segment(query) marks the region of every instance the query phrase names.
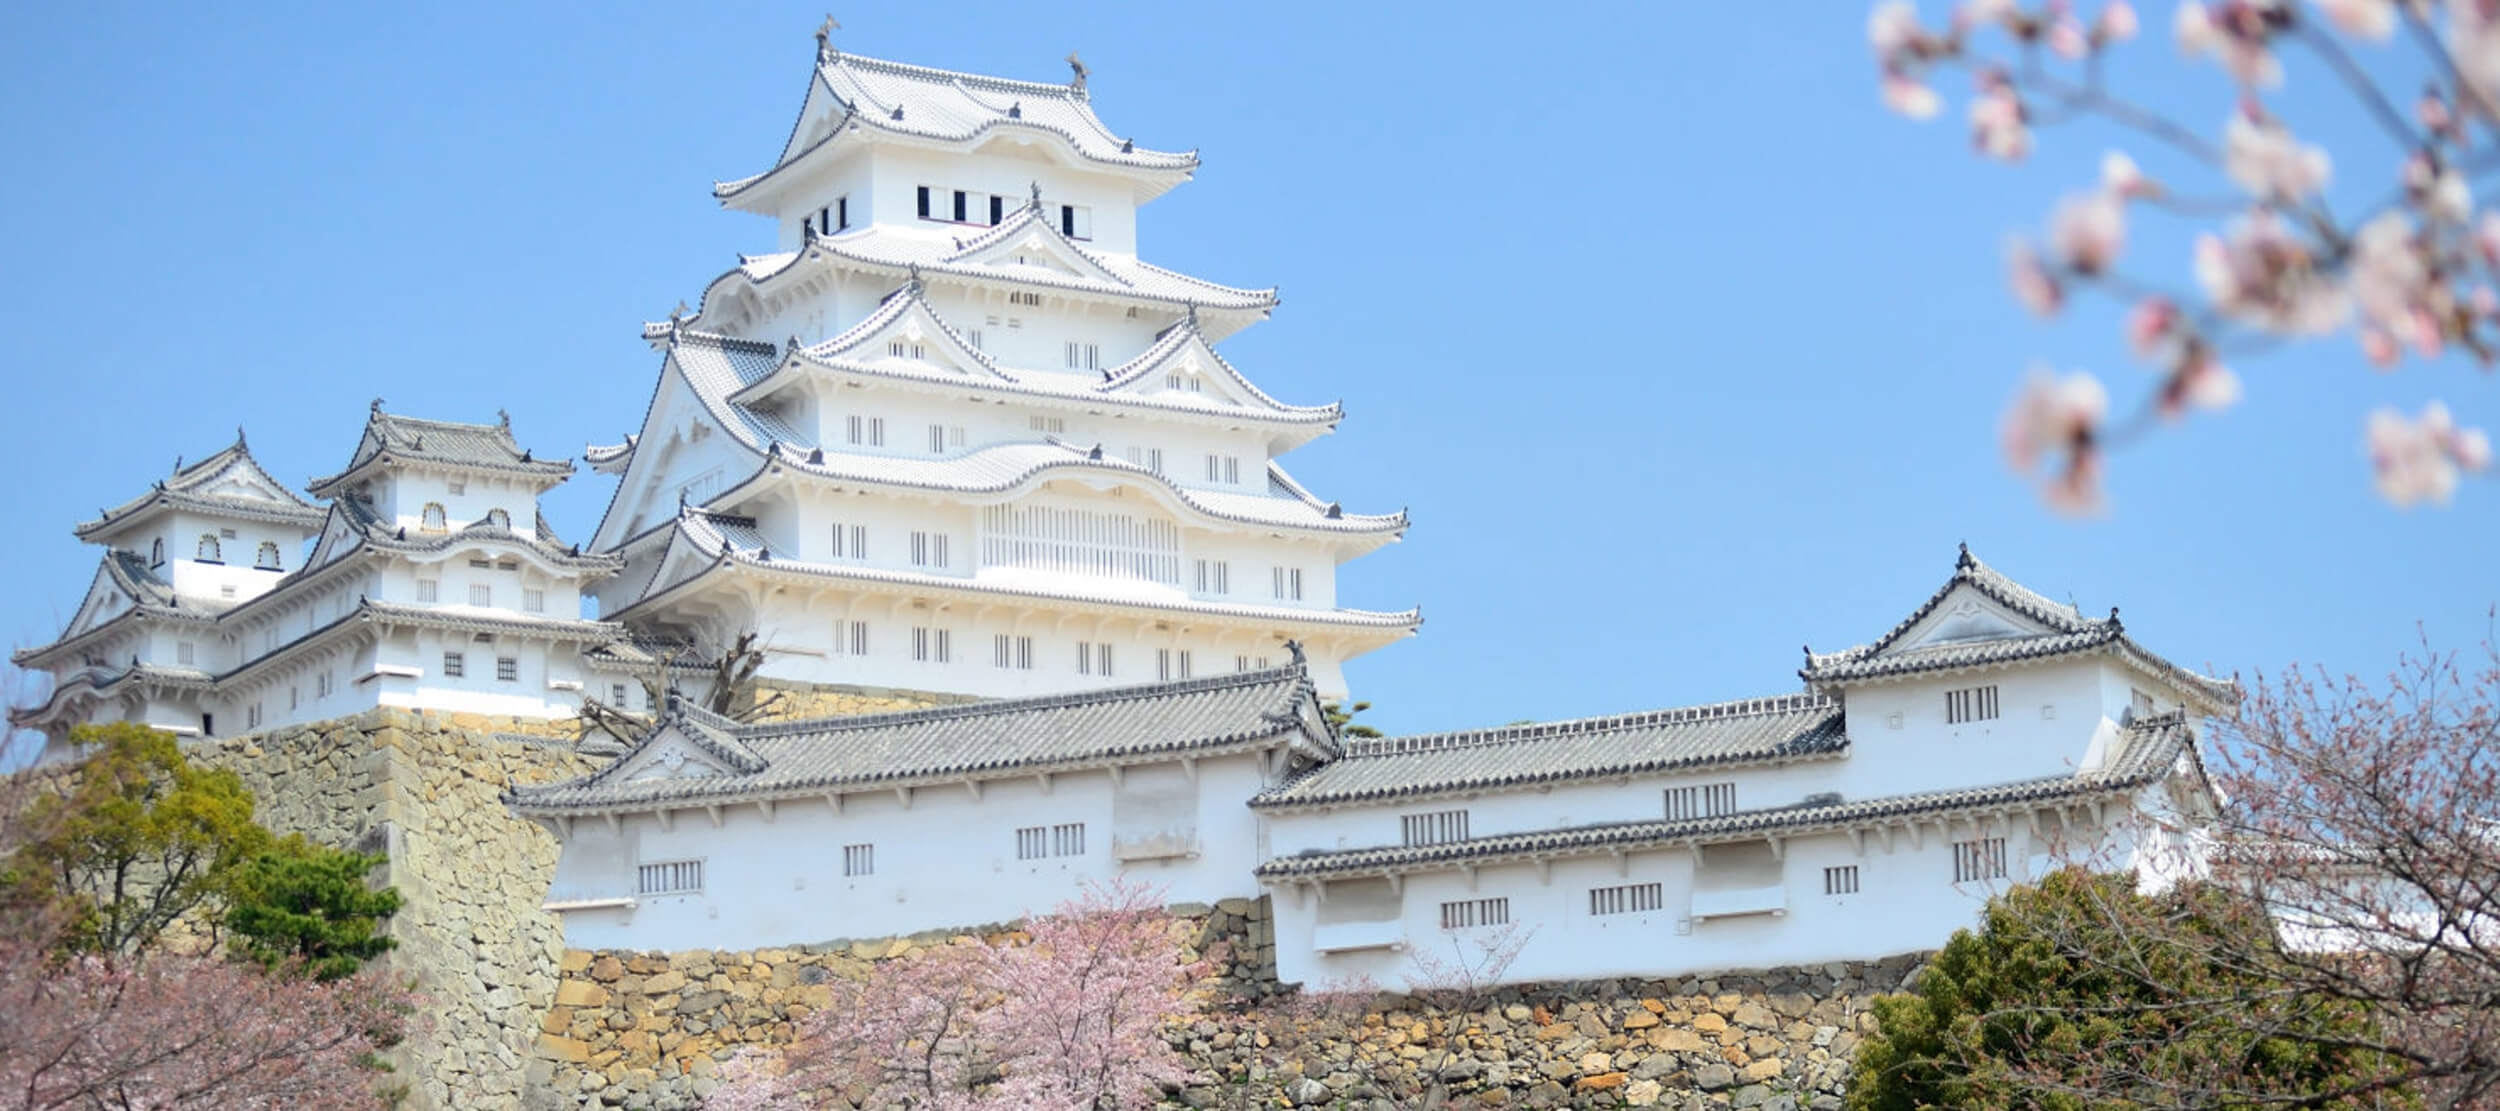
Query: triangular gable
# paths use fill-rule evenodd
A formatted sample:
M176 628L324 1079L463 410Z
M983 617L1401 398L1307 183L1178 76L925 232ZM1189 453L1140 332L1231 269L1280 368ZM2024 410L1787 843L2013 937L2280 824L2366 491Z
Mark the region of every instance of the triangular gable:
M1176 402L1285 411L1295 410L1258 390L1215 350L1202 331L1192 323L1185 322L1169 330L1145 352L1110 373L1099 392L1145 398L1168 403Z
M2050 635L2060 631L2018 611L1968 583L1956 582L1939 598L1926 615L1874 654L1885 655L1960 644Z
M259 465L239 435L235 444L177 474L166 482L167 488L195 496L264 502L280 508L304 509L312 506Z
M108 554L104 562L100 563L90 587L59 639L66 639L88 631L128 612L146 599L124 587L111 572L110 563L112 556Z
M972 346L937 314L922 295L916 280L891 294L876 313L839 335L804 351L810 359L838 361L873 367L948 372L968 377L1013 381L988 356Z
M357 513L345 499L333 502L320 534L304 564L306 570L324 566L350 553L364 543L370 520Z
M612 782L641 782L659 780L709 778L744 774L693 736L681 721L667 720L635 751L622 758L607 779Z
M1038 207L1028 204L987 232L970 241L962 249L942 260L951 265L976 265L1007 271L1039 271L1064 277L1084 277L1116 287L1130 287L1132 282L1112 271L1065 236Z

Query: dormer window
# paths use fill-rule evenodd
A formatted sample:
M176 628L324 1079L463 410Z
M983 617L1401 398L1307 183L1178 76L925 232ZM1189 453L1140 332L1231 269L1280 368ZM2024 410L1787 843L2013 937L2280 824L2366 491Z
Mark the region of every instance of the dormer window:
M281 553L278 545L271 541L263 541L258 546L255 561L255 568L266 570L281 570Z
M218 536L214 534L203 534L199 539L195 554L196 561L208 563L222 563L221 546Z
M488 511L484 522L491 527L508 531L511 529L510 516L505 510L499 508Z
M421 528L431 531L442 531L447 529L447 511L442 504L429 502L424 505L421 511Z

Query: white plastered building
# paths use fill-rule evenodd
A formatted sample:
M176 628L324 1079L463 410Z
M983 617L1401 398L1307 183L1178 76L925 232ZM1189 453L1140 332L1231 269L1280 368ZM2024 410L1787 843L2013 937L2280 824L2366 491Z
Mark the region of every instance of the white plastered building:
M1342 420L1338 405L1291 405L1261 391L1213 345L1271 313L1275 290L1228 287L1159 268L1139 258L1138 209L1195 174L1196 154L1152 151L1113 134L1094 114L1082 69L1068 85L1004 80L846 55L820 39L797 124L771 169L715 188L721 204L774 221L779 250L744 259L708 286L697 309L645 327L662 367L640 427L619 443L588 449L587 461L620 481L591 548L623 558L627 571L597 588L603 615L650 637L716 645L750 629L763 633L765 679L1005 697L1274 668L1296 641L1324 698L1346 695L1343 661L1414 633L1419 614L1347 608L1336 596L1336 566L1401 538L1405 514L1356 514L1303 488L1277 460Z
M507 804L556 833L564 845L552 900L573 946L648 949L772 946L1004 922L1067 897L1080 881L1123 876L1162 886L1174 901L1273 895L1278 976L1287 982L1415 984L1420 951L1445 965L1481 962L1488 944L1517 941L1505 980L1564 980L1872 959L1934 947L1973 921L1987 895L2068 859L2137 870L2158 884L2200 868L2214 807L2196 752L2197 723L2234 705L2237 687L2170 665L2132 640L2116 617L2090 618L2014 583L1963 551L1948 582L1892 631L1862 647L1806 659L1803 692L1618 716L1411 737L1343 740L1328 729L1300 660L1279 669L849 719L742 727L681 707L609 768L579 781L513 791Z
M77 536L108 548L94 582L59 639L16 654L13 661L52 679L44 701L11 711L11 724L46 734L46 760L67 756L70 727L87 722L138 721L181 737L234 734L391 706L524 718L563 718L577 713L589 668L584 652L619 641L618 626L580 617L585 588L617 572L621 561L564 545L538 512L538 497L572 473L569 461L537 459L513 439L508 423L462 424L386 414L377 401L345 468L308 486L326 509L296 495L255 463L242 441L153 485L149 492L78 527Z

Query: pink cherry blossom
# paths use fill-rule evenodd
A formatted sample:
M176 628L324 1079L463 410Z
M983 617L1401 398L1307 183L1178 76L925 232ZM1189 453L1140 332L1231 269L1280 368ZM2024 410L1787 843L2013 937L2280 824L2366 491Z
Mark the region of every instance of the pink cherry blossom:
M2465 104L2490 103L2500 99L2500 11L2485 0L2459 0L2446 5L2449 15L2447 37L2448 51L2462 77L2480 91L2479 97L2466 100Z
M2057 277L2049 271L2030 244L2019 239L2009 242L2006 251L2007 282L2018 300L2035 315L2046 317L2055 315L2063 304L2063 288Z
M2165 420L2178 420L2190 409L2221 410L2237 403L2243 394L2238 376L2215 358L2210 348L2201 343L2185 344L2181 357L2160 391L2158 409Z
M2071 60L2079 60L2087 55L2091 48L2091 39L2084 25L2070 14L2062 14L2048 27L2047 42L2052 52Z
M1887 108L1908 118L1921 120L1932 118L1941 109L1941 101L1937 93L1924 83L1900 73L1887 73L1881 81L1881 97Z
M2358 339L2366 359L2381 370L2392 369L2401 359L2401 349L2393 336L2383 329L2365 325L2358 330Z
M2319 268L2308 244L2287 232L2274 214L2259 208L2233 222L2224 238L2208 233L2199 236L2194 249L2194 271L2207 297L2225 314L2275 332L2291 334L2320 334L2340 328L2349 314L2349 302L2340 286Z
M2107 409L2107 393L2097 378L2082 370L2062 378L2037 367L2028 376L2006 414L2001 429L2002 446L2009 465L2024 473L2036 470L2045 456L2093 439Z
M2211 54L2243 85L2270 87L2281 83L2282 67L2269 48L2273 31L2284 24L2287 16L2279 0L2226 0L2213 9L2192 0L2181 4L2174 19L2174 37L2182 50L2192 56Z
M2090 275L2105 272L2123 248L2125 232L2124 209L2118 198L2109 192L2093 192L2069 197L2060 204L2051 221L2049 239L2051 250L2062 264L2082 274Z
M2020 161L2030 150L2031 138L2023 105L2010 86L1999 80L1993 82L1973 101L1969 113L1973 145L1984 155L2004 161Z
M1957 10L1956 19L1965 26L1981 26L2010 23L2021 16L2016 0L1966 0Z
M2096 32L2102 41L2114 43L2130 40L2138 33L2139 25L2137 14L2128 0L2113 0L2102 9L2097 23Z
M2393 33L2396 17L2396 8L2392 0L2318 0L2318 6L2339 29L2348 34L2384 41Z
M2114 150L2105 153L2101 163L2101 182L2104 189L2120 197L2132 199L2158 196L2161 190L2158 184L2145 177L2132 158L2123 152Z
M1906 0L1888 0L1874 7L1870 14L1867 29L1869 43L1878 55L1888 59L1923 40L1924 33L1918 24L1914 5Z
M2284 127L2252 102L2230 118L2224 128L2225 172L2233 181L2261 200L2296 201L2316 193L2327 183L2332 166L2324 148L2297 142Z
M2452 495L2458 480L2458 468L2443 446L2449 420L2445 408L2434 403L2419 420L2409 420L2393 409L2381 409L2371 415L2367 427L2367 446L2380 496L2402 508L2426 502L2445 503Z
M2139 358L2153 359L2170 343L2183 321L2177 306L2167 298L2155 296L2141 300L2129 311L2126 321L2125 332L2130 347Z
M2406 160L2402 179L2408 199L2434 220L2458 224L2466 223L2471 215L2472 203L2471 192L2463 174L2454 167L2418 153Z

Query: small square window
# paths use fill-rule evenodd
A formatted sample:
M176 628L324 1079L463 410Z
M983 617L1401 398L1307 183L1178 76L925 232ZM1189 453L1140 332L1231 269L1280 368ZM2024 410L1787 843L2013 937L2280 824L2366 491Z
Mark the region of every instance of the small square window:
M518 660L514 657L497 657L497 680L507 682L513 682L518 680Z
M465 672L465 664L463 652L445 652L443 656L442 672L445 677L454 678L463 677Z

